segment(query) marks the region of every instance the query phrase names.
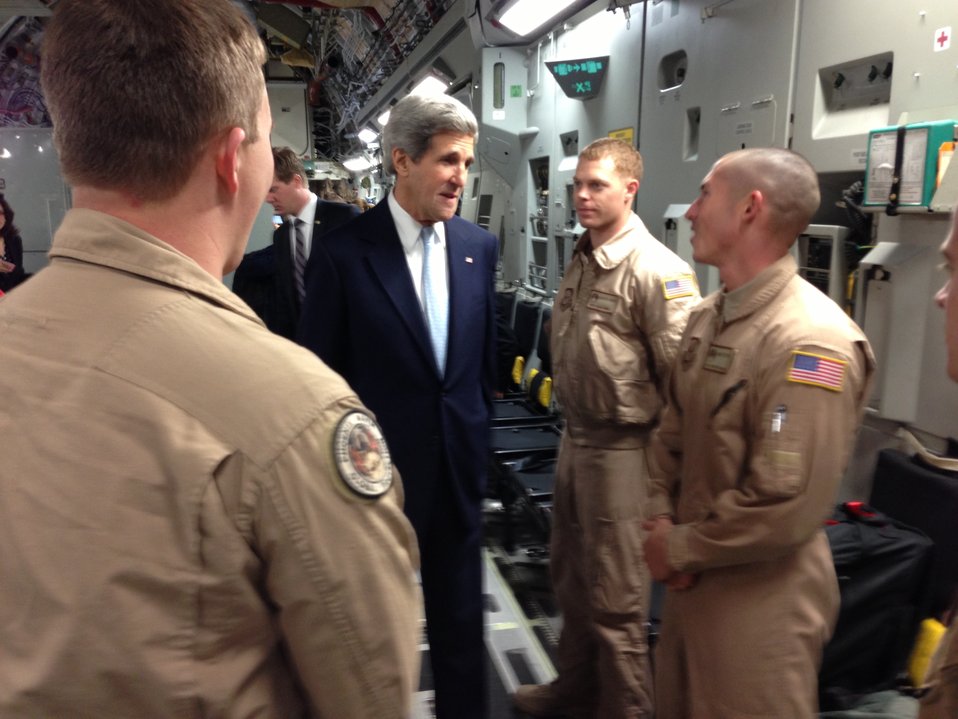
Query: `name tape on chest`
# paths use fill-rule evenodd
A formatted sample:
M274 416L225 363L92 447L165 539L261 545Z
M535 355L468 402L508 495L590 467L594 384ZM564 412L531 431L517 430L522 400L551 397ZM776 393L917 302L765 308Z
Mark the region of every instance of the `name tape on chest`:
M690 274L681 274L668 277L662 279L662 283L663 295L665 300L670 300L683 297L691 296L695 294L697 285L694 275Z
M710 346L703 365L703 369L724 374L728 372L732 364L735 354L735 349L714 344Z
M821 387L836 392L842 392L847 361L805 352L793 350L787 376L789 382L804 384Z
M590 293L586 308L609 314L613 313L620 299L615 295L594 290Z
M344 416L337 425L334 435L333 451L336 465L344 485L355 495L369 499L378 498L389 490L393 481L393 472L390 454L381 430L372 417L362 411L352 411Z

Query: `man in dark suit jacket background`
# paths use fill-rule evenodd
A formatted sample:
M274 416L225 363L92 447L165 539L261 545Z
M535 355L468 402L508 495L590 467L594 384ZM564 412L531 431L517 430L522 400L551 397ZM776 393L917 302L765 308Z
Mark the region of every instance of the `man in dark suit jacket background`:
M473 157L478 126L472 113L458 100L444 96L408 96L394 106L382 137L385 172L396 175L395 187L386 200L347 225L328 234L309 259L299 341L342 374L379 420L405 484L405 511L417 533L421 556L421 572L438 718L465 719L485 717L480 505L484 494L488 446L488 422L495 381L495 313L494 280L498 246L495 236L455 215Z
M322 200L310 191L303 163L291 148L273 148L274 176L266 200L284 220L274 233L273 245L247 254L234 275L233 290L249 304L272 332L290 339L295 339L302 301L303 273L314 241L330 230L360 214L358 207L352 204ZM302 254L297 273L297 254L298 246ZM297 245L297 223L302 236Z

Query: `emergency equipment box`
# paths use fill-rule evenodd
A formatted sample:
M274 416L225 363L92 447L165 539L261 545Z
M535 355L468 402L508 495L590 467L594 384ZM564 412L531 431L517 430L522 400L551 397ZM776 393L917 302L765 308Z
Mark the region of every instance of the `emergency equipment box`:
M953 119L879 128L869 132L866 162L865 190L863 202L865 206L894 208L901 207L927 208L931 203L937 184L940 151L943 144L955 142L957 121Z

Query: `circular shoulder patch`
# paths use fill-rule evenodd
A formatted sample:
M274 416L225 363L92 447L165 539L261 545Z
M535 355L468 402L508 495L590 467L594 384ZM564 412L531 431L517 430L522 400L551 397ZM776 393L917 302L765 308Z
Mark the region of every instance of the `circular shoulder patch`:
M340 476L346 486L356 495L366 498L376 498L386 493L392 485L393 473L389 451L380 428L369 415L361 411L352 411L344 416L337 425L334 436L334 456Z

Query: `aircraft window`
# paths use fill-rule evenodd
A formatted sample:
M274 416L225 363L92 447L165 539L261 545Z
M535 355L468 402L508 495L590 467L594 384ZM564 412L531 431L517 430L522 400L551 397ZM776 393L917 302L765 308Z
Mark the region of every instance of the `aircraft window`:
M494 109L500 109L504 108L505 100L504 90L505 84L505 80L504 76L505 70L505 64L501 62L494 63L493 88L493 103Z

